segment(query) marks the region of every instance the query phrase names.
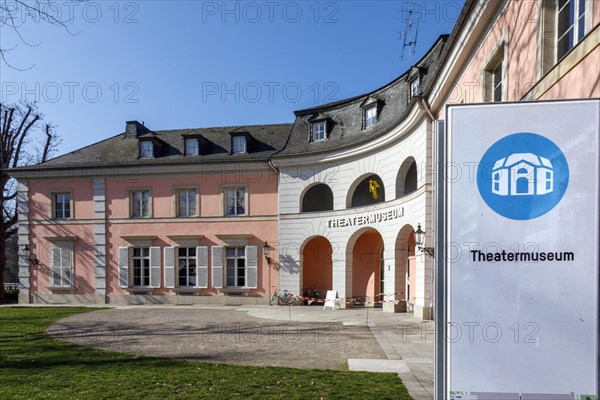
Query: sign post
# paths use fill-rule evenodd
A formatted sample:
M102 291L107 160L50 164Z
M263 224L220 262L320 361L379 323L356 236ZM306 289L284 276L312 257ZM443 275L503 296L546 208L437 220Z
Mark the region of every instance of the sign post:
M465 105L448 106L447 111L445 202L444 257L441 261L445 278L441 288L445 310L440 315L444 325L442 352L438 360L443 360L444 399L598 400L599 384L599 248L600 99Z

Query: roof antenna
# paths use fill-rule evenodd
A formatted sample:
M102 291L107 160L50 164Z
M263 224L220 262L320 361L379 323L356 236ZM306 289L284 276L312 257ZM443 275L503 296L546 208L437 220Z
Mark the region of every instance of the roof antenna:
M403 45L401 55L401 60L404 60L404 55L407 48L408 48L408 59L409 67L412 67L412 57L415 53L418 38L419 18L420 12L413 12L413 10L409 10L404 12L408 15L406 15L406 23L404 31L399 32L401 41L403 38ZM414 30L414 36L412 35Z

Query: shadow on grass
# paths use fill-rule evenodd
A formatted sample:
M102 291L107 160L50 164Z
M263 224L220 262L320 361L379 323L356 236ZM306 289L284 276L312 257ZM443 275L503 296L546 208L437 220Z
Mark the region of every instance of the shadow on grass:
M255 367L186 361L124 354L86 348L48 337L45 331L51 323L74 314L95 311L89 308L5 308L0 310L0 398L23 399L60 399L71 398L128 399L134 398L155 399L173 398L184 399L208 398L221 399L239 398L250 399L277 399L298 400L327 398L360 399L395 399L410 400L409 396L397 376L393 374L378 374L325 370L303 370L275 367ZM212 361L199 356L196 361ZM265 354L264 357L277 357L277 354Z

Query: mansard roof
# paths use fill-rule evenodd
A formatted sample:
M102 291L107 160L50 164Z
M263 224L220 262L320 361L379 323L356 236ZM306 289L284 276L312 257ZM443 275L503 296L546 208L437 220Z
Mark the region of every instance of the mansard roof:
M268 161L271 157L303 155L331 151L352 146L358 146L388 132L403 121L419 97L411 97L409 78L416 67L421 74L421 95L427 97L432 78L437 73L448 36L442 35L423 58L403 74L388 84L371 92L333 103L296 111L295 123L289 124L255 125L153 131L136 121L128 121L125 132L86 147L76 150L43 163L16 169L23 172L27 170L147 165L178 164L213 162L237 162ZM252 138L252 152L233 155L231 135L243 133ZM184 156L184 138L197 137L203 139L202 153L198 156ZM327 140L310 141L310 123L327 119ZM376 124L364 130L363 115L365 105L380 104ZM144 139L153 141L158 144L153 158L139 158L139 142Z
M27 170L98 167L141 165L152 165L213 162L264 161L269 160L270 156L283 148L288 137L292 124L275 124L273 125L258 125L169 130L143 132L136 137L125 132L99 142L36 165L21 168L17 170ZM252 152L232 155L231 150L231 133L244 132L253 138ZM206 143L201 156L184 156L184 139L192 137L203 137ZM154 158L139 159L139 141L147 138L151 138L160 142L160 147Z
M359 145L383 134L399 124L406 116L415 104L416 98L410 95L410 83L408 79L410 72L416 68L421 74L421 83L423 97L427 94L430 79L435 73L439 67L440 57L448 36L442 35L423 58L416 63L413 67L390 83L369 93L340 101L316 107L295 111L296 118L286 147L274 157L314 154ZM315 115L324 115L333 123L326 140L310 142L310 123L316 120ZM385 105L379 114L377 124L364 130L363 117L363 111L365 104L377 101Z

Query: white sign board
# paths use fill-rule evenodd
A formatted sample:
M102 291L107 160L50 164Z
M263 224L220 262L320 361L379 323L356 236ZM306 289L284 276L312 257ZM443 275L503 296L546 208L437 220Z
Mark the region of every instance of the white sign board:
M599 380L598 317L599 265L599 174L600 100L590 100L450 106L447 110L447 250L447 322L447 399L543 399L597 400Z
M325 301L324 306L324 310L330 307L334 310L339 301L337 298L337 291L332 290L328 290L327 292Z

